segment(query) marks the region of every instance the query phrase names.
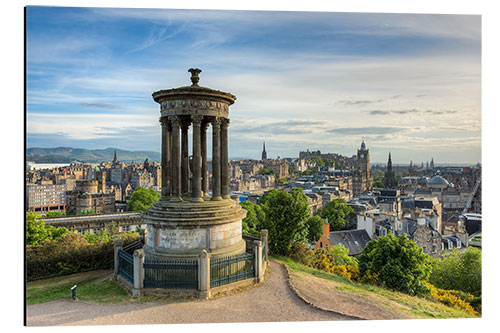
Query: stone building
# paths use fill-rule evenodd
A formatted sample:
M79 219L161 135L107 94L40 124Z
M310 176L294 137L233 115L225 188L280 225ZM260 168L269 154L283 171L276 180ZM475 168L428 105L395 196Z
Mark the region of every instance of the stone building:
M357 159L356 157L357 168L353 171L352 175L353 193L356 196L367 192L372 190L372 181L373 179L369 164L370 162L370 156L369 149L366 148L364 141L362 141L361 148L357 152Z
M112 213L116 212L115 201L115 194L110 192L99 192L99 182L96 180L77 180L75 189L67 194L67 209L73 213L78 214L83 210L93 210L96 214L105 213Z

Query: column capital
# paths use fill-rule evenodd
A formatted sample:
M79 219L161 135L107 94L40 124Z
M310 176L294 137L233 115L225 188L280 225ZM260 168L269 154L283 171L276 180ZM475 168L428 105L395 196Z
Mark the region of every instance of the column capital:
M171 122L172 126L178 127L181 126L181 120L179 116L171 115L172 116L168 116L168 120Z
M227 118L222 118L221 123L221 129L226 130L228 129L230 122L231 121Z
M201 115L193 115L192 117L191 115L191 119L193 126L201 126L202 124L203 118L205 118Z
M214 117L211 122L214 129L217 128L215 129L220 129L221 122L221 118L219 117Z

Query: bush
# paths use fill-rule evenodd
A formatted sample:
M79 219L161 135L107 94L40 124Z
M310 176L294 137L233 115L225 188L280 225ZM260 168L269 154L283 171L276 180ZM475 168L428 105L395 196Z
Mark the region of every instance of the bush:
M466 312L472 315L476 315L478 314L472 306L471 307L470 301L474 299L474 295L454 290L446 290L434 287L431 283L426 283L427 287L431 290L432 297L436 300L444 304Z
M249 201L245 201L240 205L247 211L247 215L242 221L242 232L247 234L260 235L261 225L265 218L264 212L260 206Z
M429 256L423 253L423 250L415 242L408 239L406 233L395 237L391 232L387 236L383 236L369 242L359 257L359 269L362 276L367 275L367 278L361 281L373 280L387 288L403 292L412 295L428 293L428 289L425 284L429 277L431 270L431 265Z
M111 239L106 242L100 241L94 244L90 243L84 236L76 233L67 233L58 240L53 242L49 240L37 246L27 246L26 253L27 277L28 281L44 278L101 269L110 269L113 267L114 255L114 243ZM124 245L139 239L139 235L130 232L121 234L120 236L124 241Z
M481 296L481 281L482 277L481 268L481 249L470 247L466 250L461 252L456 249L445 253L442 258L433 259L433 269L431 274L429 280L436 287L448 290L460 290L472 294L477 297Z
M313 266L312 265L314 250L311 249L307 247L305 243L300 242L296 242L292 248L288 256L293 260L309 267Z
M65 234L69 232L66 228L61 227L57 228L50 226L45 225L44 220L40 216L40 215L32 211L28 211L26 214L26 245L37 245L49 240L57 240Z

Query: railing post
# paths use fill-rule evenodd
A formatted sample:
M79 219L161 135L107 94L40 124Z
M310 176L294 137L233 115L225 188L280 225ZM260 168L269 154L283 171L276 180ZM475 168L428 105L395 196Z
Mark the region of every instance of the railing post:
M144 283L144 263L145 255L143 249L139 249L134 251L133 255L134 263L133 265L134 279L132 294L132 296L142 296Z
M113 277L116 278L116 277L119 273L119 249L120 251L123 247L123 240L120 238L116 238L114 241L114 273Z
M205 249L200 253L199 264L199 287L198 298L206 298L210 297L210 255Z
M267 262L268 258L268 247L269 249L268 242L268 230L266 229L262 229L261 232L261 240L264 246L265 243L265 253L264 255L266 259Z
M253 243L254 245L255 275L258 284L259 283L263 281L262 251L262 242L255 239Z

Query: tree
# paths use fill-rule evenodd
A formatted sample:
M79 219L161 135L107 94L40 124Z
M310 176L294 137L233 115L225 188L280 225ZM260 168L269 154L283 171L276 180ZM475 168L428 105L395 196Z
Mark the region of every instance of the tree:
M311 160L317 164L315 165L321 166L325 166L325 161L321 158L323 157L317 156L319 157L315 157Z
M40 217L40 215L32 211L27 211L26 216L26 244L35 246L40 244L48 240L57 240L63 235L69 232L68 229L62 227L58 228L51 226L46 226L44 222Z
M46 217L57 217L64 216L64 214L62 212L58 211L50 211L46 213Z
M96 212L92 209L83 209L77 214L80 215L89 215L96 214Z
M348 225L347 218L349 214L353 212L352 207L348 206L346 200L341 198L337 198L329 202L321 209L320 214L322 218L328 218L328 222L330 225L330 231L337 231L345 229Z
M373 277L377 282L386 287L412 295L423 293L428 291L425 283L428 279L432 268L430 258L414 241L408 239L407 235L403 234L396 237L390 231L387 236L383 236L369 242L358 258L360 274L365 277Z
M275 173L273 171L266 168L263 168L260 173L262 174L260 175L270 175Z
M306 225L308 230L307 239L310 242L319 240L321 237L323 233L323 225L324 221L321 217L316 215L317 216L312 216L307 219L306 221Z
M482 254L481 250L470 246L467 250L461 252L456 249L444 254L443 258L438 258L433 260L433 270L428 281L438 288L450 290L458 290L473 294L476 297L481 296L481 289L482 273L481 268Z
M261 229L261 225L265 218L265 214L261 207L249 201L245 201L240 205L247 211L247 215L242 221L242 232L246 233L258 235Z
M269 233L269 249L274 253L283 255L287 255L294 243L305 241L308 229L305 223L306 219L310 216L310 212L307 197L303 194L301 189L294 189L289 193L273 189L265 193L260 200L260 204L265 214L265 219L262 224L262 229L267 229Z
M127 211L142 211L144 212L156 202L160 199L161 195L153 189L148 189L139 187L134 190L128 203Z

